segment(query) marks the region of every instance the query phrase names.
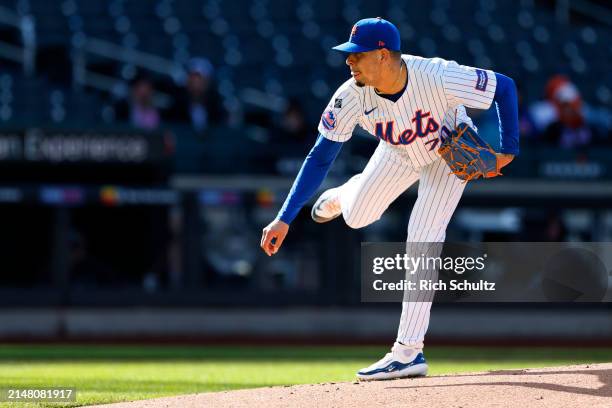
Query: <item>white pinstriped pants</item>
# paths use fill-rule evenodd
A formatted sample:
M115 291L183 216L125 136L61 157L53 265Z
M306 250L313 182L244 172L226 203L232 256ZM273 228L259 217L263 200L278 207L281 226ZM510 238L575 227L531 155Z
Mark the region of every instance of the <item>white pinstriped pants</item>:
M416 252L413 256L420 256L423 252L427 256L439 256L440 245L429 245L427 250L423 251L423 245L411 243L424 243L445 242L446 228L455 210L463 192L465 185L461 180L451 173L443 159L439 158L425 166L415 169L412 163L404 153L381 141L362 173L352 178L340 188L340 197L343 216L346 224L352 228L360 228L377 221L392 202L419 179L418 196L410 216L407 234L407 253ZM411 298L405 298L402 304L402 312L398 330L397 341L416 348L422 348L425 334L429 325L430 311L433 292L418 292ZM425 279L437 279L437 271L434 271L435 276L426 276Z

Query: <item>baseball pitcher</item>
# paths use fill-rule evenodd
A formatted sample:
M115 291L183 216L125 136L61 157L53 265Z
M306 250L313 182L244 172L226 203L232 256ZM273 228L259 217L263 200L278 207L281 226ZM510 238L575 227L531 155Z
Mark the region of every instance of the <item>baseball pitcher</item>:
M447 226L458 204L467 180L482 177L493 177L519 153L516 87L512 79L493 71L465 66L439 58L425 58L401 53L399 31L393 24L381 18L369 18L358 21L352 28L349 40L333 49L345 53L352 77L337 89L323 113L318 128L319 136L307 157L278 215L263 231L260 246L267 255L274 255L280 248L288 232L290 223L318 189L344 143L350 139L357 124L379 140L378 147L361 173L354 176L342 185L323 192L313 206L312 217L318 223L327 222L341 215L350 228L362 228L378 220L392 202L418 180L418 196L410 215L406 243L444 243ZM426 375L428 367L423 354L423 340L429 324L431 299L416 301L404 299L396 341L390 351L380 360L358 372L357 377L363 380L376 380ZM471 119L467 116L465 108L489 109L494 102L497 108L500 128L501 152L495 152L479 138Z

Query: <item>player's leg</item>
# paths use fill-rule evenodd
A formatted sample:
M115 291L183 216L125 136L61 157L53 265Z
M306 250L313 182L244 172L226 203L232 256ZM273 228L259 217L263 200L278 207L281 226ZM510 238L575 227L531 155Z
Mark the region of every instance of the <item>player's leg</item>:
M391 203L403 192L418 179L419 174L414 171L410 162L395 149L381 141L362 173L355 175L343 185L326 191L320 196L313 207L312 216L316 222L326 222L342 214L347 225L354 229L364 227L378 220Z
M406 249L408 256L419 257L439 257L442 245L436 244L444 241L446 228L462 194L465 184L452 174L444 161L439 159L421 169L420 174L418 197L412 210L408 230L408 236ZM402 304L402 313L397 338L390 353L374 364L359 371L356 375L363 380L376 380L426 375L428 367L422 351L424 336L428 326L434 291L413 291L406 293L405 300ZM437 270L428 271L418 270L415 275L419 279L437 280Z
M418 197L411 213L408 229L407 250L417 256L423 253L430 257L438 257L443 246L431 243L442 243L445 239L447 226L459 202L466 184L451 173L447 164L440 158L424 168L421 174L419 185ZM410 294L413 298L403 303L401 319L398 331L397 342L416 349L422 349L424 337L429 324L430 310L434 291L419 291ZM437 280L437 270L421 271L419 278Z

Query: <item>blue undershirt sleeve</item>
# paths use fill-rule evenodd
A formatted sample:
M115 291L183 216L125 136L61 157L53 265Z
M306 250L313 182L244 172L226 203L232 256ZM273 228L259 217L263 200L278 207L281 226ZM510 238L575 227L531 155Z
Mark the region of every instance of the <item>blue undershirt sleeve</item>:
M502 74L496 73L497 85L494 100L498 116L500 136L501 153L519 155L519 135L518 112L518 103L516 87L512 79Z
M315 144L305 159L303 164L284 203L276 218L288 224L292 222L302 208L311 198L319 187L326 176L332 164L341 150L343 143L332 141L319 134Z

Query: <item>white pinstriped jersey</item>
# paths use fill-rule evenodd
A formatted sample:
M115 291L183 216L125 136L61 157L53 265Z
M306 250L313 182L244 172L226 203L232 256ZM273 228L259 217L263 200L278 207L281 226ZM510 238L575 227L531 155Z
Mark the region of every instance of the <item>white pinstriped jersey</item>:
M356 125L360 126L369 133L398 149L403 155L407 155L415 168L423 167L438 158L437 149L441 136L445 137L458 123L467 123L473 125L465 110L465 106L480 109L489 109L495 94L496 84L495 74L491 71L460 65L455 62L437 58L426 58L403 54L402 58L406 64L408 75L407 87L401 97L395 102L378 95L372 86L358 87L352 77L341 85L332 97L322 116L318 130L324 137L334 141L344 142L350 138Z

